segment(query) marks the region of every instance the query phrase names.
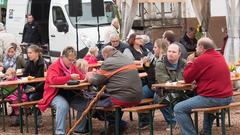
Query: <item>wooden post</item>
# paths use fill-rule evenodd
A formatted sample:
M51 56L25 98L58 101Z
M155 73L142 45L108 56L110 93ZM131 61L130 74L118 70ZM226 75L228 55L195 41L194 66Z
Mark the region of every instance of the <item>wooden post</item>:
M88 113L100 97L101 95L105 90L106 86L104 85L101 90L97 93L96 97L94 97L88 106L84 111L81 116L74 124L72 128L68 131L67 135L69 135L74 131L77 126L83 119L85 117L89 114Z

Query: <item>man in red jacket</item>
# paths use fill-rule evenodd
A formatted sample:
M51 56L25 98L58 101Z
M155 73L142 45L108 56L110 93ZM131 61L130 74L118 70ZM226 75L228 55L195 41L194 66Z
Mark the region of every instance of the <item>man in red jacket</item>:
M201 38L198 42L196 50L196 55L192 54L188 57L187 61L187 65L184 71L184 79L186 83L191 83L195 81L197 86L196 91L197 95L187 100L183 101L179 103L174 107L174 111L176 119L180 126L183 135L197 135L196 131L194 128L191 117L191 110L197 108L201 108L219 106L228 105L232 100L232 87L230 77L230 73L227 65L223 56L219 53L214 50L215 46L212 40L208 38ZM204 113L203 134L207 135L210 134L211 128L214 118L213 114L209 113Z
M65 134L66 126L66 117L68 113L69 109L69 106L73 107L74 109L78 111L77 117L79 118L86 107L87 103L81 96L77 96L74 92L65 90L57 89L49 86L52 85L60 85L65 84L70 80L81 80L85 79L85 75L82 74L76 67L73 63L75 62L77 54L73 47L68 47L63 50L62 55L62 56L48 68L47 75L44 87L44 91L43 98L39 104L38 105L38 106L41 111L45 111L49 105L55 108L56 112L56 121L55 134L58 135L63 135ZM87 121L85 117L83 121L80 124L75 131L76 132L81 133L85 133L87 132L85 128Z

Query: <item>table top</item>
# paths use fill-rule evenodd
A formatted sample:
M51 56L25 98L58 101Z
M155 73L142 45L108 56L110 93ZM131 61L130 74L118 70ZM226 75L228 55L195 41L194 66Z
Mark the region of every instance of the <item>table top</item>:
M240 79L240 77L231 77L231 81L239 81Z
M101 61L95 64L89 64L89 68L99 68L102 64L104 62ZM143 70L144 69L142 65L140 64L136 64L138 70Z
M152 88L155 90L159 89L157 88L162 88L166 90L192 90L192 84L188 83L160 83L158 84L152 84Z
M79 84L75 85L69 85L65 84L61 85L51 85L49 86L55 88L68 89L81 89L86 88L91 85L89 82L80 82Z
M34 83L41 82L45 81L45 77L39 77L41 78L36 78L29 80L25 79L21 79L12 81L6 81L0 82L0 87L2 87L10 85L26 84L30 83Z
M50 87L58 88L65 89L70 89L68 90L77 89L81 89L86 88L91 85L89 82L82 82L82 80L79 84L75 85L69 85L65 84L61 85L50 85ZM140 78L148 76L147 75L147 73L145 72L141 73L139 73L139 76Z

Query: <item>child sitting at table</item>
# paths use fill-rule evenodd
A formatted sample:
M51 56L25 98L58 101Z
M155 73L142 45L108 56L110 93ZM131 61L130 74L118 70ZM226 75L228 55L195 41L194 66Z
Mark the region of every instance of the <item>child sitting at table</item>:
M9 103L13 104L18 103L18 94L17 85L11 85L13 86L9 86L2 88L2 96L7 98L5 99L7 99ZM16 75L16 72L14 68L8 68L5 74L4 80L9 81L17 80L18 79ZM11 125L12 126L18 126L19 124L19 107L12 107L13 110L12 111L11 116L14 116L15 118L14 124L13 122ZM21 101L23 102L27 101L27 96L22 90L22 86L20 89L22 94Z
M89 70L88 62L86 60L82 59L78 59L76 62L76 64L75 64L78 69L81 73L86 74Z
M90 64L97 64L98 63L97 60L98 53L99 49L96 47L90 47L88 52L83 59L87 61L89 65Z

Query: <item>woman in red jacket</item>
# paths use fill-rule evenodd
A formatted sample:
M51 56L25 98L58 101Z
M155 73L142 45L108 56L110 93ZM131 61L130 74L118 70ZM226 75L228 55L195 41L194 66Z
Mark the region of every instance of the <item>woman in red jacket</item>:
M85 76L78 70L74 64L77 54L73 47L68 47L63 50L62 55L58 60L51 65L50 66L47 72L47 75L45 83L44 90L43 98L39 104L39 108L41 111L45 111L49 105L50 105L56 109L56 123L55 134L65 134L66 124L66 117L69 110L69 105L78 111L78 117L80 117L82 112L83 112L87 104L85 100L81 97L76 95L74 92L70 91L63 90L50 87L50 85L58 85L65 84L70 80L84 80ZM78 127L75 131L75 132L84 133L88 131L85 128L87 122L86 118L85 118L82 123L80 123Z

